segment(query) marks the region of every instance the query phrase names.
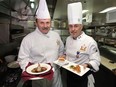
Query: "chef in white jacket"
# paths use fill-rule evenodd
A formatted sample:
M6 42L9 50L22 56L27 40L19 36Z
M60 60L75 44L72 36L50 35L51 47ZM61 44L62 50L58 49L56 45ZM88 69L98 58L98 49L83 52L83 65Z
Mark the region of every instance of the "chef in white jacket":
M84 67L88 67L93 71L95 72L99 70L100 60L100 56L99 49L98 49L96 41L91 37L87 35L82 31L83 27L82 22L82 6L81 2L75 2L77 3L72 3L68 4L68 20L70 36L67 38L66 43L66 58L70 61L76 63L78 65L83 65ZM67 75L68 80L69 80L67 85L69 86L67 87L94 87L94 79L92 75L93 74L90 74L86 76L86 75L82 77L76 77L76 75L74 75L75 74L68 72L71 73ZM74 76L74 78L72 77Z
M25 71L25 69L29 62L34 63L51 63L51 66L52 64L55 69L55 65L53 63L59 56L63 54L63 52L64 46L62 41L61 40L60 36L58 35L59 34L50 30L51 23L51 19L50 16L46 2L46 0L40 0L38 10L37 8L36 17L36 26L37 26L35 30L35 31L32 32L25 37L24 38L22 41L19 52L18 57L18 61L20 65L22 70ZM45 79L36 80L32 81L32 86L35 87L62 87L61 79L60 74L61 73L57 70L58 71L54 71L54 76L52 81L49 81Z

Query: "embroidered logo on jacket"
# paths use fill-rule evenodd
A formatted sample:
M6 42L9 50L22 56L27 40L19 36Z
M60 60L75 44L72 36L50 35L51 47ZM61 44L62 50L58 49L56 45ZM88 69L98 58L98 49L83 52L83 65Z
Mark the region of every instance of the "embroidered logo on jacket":
M87 47L86 48L85 43L82 47L81 45L80 51L86 51Z
M81 46L79 51L76 52L76 58L79 58L80 53L86 51L87 47L86 48L85 44Z

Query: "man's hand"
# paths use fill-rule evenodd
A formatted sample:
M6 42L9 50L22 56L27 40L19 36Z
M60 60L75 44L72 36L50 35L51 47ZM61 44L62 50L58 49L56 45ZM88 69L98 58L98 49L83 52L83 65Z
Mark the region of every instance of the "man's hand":
M92 68L91 64L87 63L81 65L85 68Z

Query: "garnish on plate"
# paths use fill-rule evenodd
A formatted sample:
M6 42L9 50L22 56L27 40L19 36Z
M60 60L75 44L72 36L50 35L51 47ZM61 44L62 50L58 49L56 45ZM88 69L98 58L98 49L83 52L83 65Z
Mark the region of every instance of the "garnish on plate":
M72 69L72 70L77 72L78 73L82 72L81 71L81 69L79 65L74 66L76 65L72 65L68 68Z

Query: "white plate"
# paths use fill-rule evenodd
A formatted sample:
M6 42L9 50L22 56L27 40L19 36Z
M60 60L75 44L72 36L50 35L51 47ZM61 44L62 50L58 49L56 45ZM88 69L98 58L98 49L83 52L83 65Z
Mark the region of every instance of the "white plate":
M42 77L37 77L33 78L30 78L30 80L34 80L45 79ZM54 68L52 68L52 69L54 73Z
M71 65L75 65L74 66L78 64L71 62L67 60L66 59L64 63L62 63L57 60L55 61L53 62L58 65L63 67L63 68L72 72L80 76L82 76L90 70L89 68L85 68L81 65L79 65L81 70L81 72L79 73L75 71L70 68ZM68 63L68 64L67 65L67 63ZM66 64L66 65L65 66L65 64Z
M67 60L63 61L56 60L54 63L60 66L62 66L68 63L68 61Z
M38 65L39 64L34 64L29 66L28 68L27 66L26 72L30 74L36 75L41 74L43 74L47 72L51 69L51 66L48 64L46 64L40 63L41 68L42 67L46 67L48 69L42 72L34 73L33 74L32 69L33 69L37 67Z
M89 68L85 68L81 65L79 65L80 67L80 71L82 72L77 73L79 72L75 71L69 67L73 65L74 66L76 66L76 64L69 63L71 64L68 65L63 67L66 69L80 76L82 76L90 70Z

